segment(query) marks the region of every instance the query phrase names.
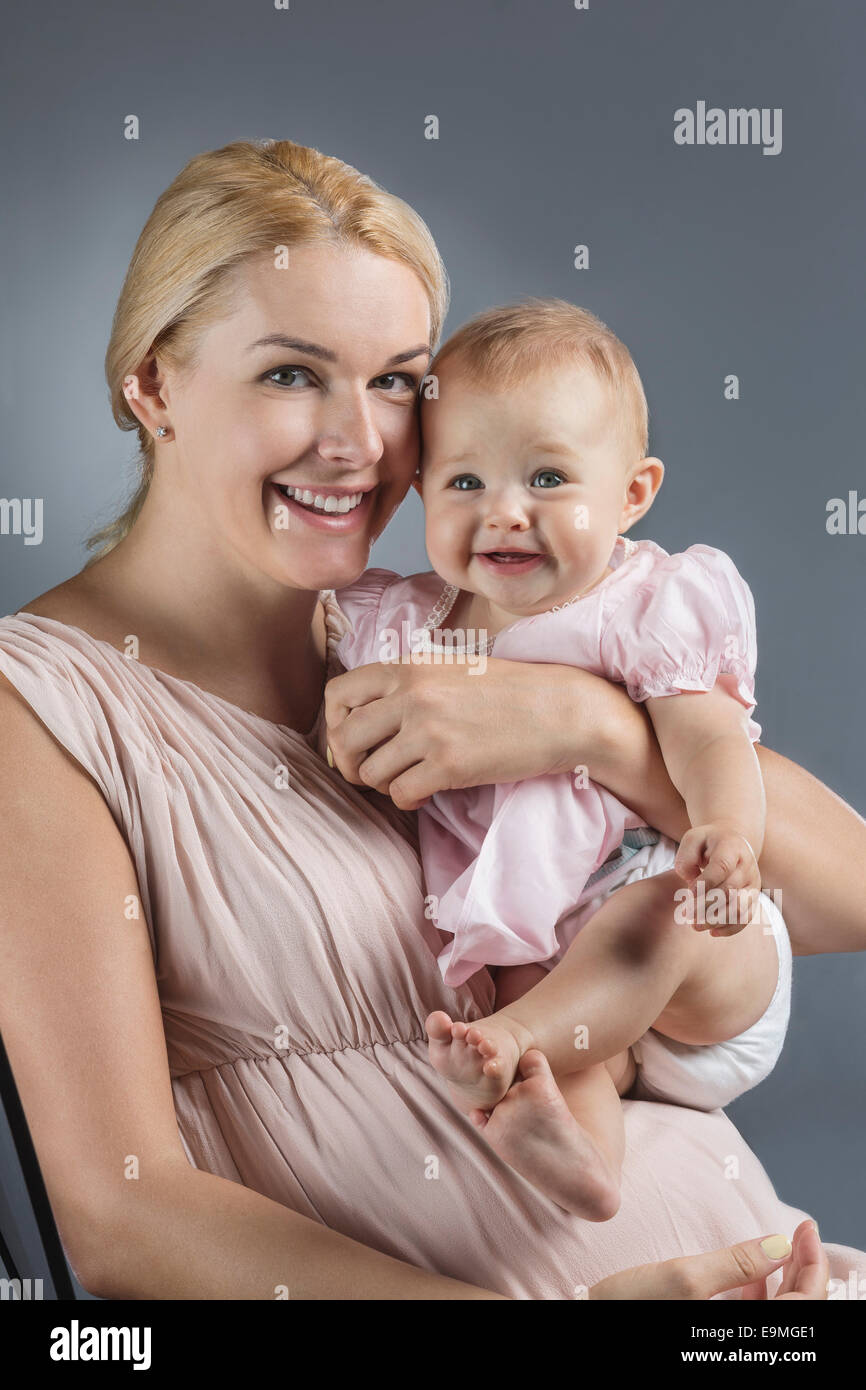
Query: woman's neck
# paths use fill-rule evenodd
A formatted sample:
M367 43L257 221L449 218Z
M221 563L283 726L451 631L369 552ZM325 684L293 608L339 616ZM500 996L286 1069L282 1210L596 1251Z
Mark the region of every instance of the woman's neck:
M141 525L142 515L123 542L51 594L55 608L64 601L68 612L55 615L127 651L130 637L136 638L136 655L145 664L191 682L266 719L306 732L316 719L325 679L324 634L317 592L282 586L262 575L245 575L237 565L188 537L168 555L164 543L154 545L151 528ZM47 599L41 610L49 617Z

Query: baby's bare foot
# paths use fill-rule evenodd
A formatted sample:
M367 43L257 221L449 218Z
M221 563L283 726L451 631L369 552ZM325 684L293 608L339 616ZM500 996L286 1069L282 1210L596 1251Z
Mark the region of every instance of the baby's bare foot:
M425 1025L429 1042L429 1055L432 1066L448 1081L454 1103L465 1115L476 1109L491 1110L507 1092L516 1072L521 1053L531 1041L530 1036L520 1037L519 1025L512 1029L504 1015L481 1020L476 1023L454 1022L441 1010L428 1015Z
M587 1131L581 1127L568 1108L543 1053L530 1048L518 1062L519 1078L490 1114L480 1107L470 1113L470 1117L499 1156L532 1184L566 1210L591 1221L605 1221L615 1216L620 1204L619 1177Z

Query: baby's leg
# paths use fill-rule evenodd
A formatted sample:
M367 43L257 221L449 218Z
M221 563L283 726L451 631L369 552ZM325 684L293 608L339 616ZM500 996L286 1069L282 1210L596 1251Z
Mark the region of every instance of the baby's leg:
M733 937L714 938L677 920L675 894L684 884L671 871L618 889L582 929L558 966L524 995L490 1017L489 1024L496 1043L508 1030L520 1055L528 1046L543 1050L557 1079L620 1054L651 1027L679 1041L697 1046L731 1039L759 1019L773 995L778 973L778 955L769 928L757 921ZM468 1041L485 1034L487 1021L469 1027ZM507 1055L507 1046L501 1045L498 1055Z
M628 1049L610 1059L560 1079L559 1088L571 1115L594 1140L612 1172L619 1174L624 1154L624 1131L622 1111L619 1099L631 1089L636 1077L636 1066L632 1052ZM498 1009L503 1009L544 978L548 972L543 966L533 964L519 967L500 967L497 971L495 1000Z
M560 963L524 994L479 1023L451 1025L469 1050L475 1048L482 1060L474 1104L489 1110L504 1093L514 1076L518 1059L530 1047L544 1052L557 1079L616 1057L652 1027L683 1043L710 1044L736 1036L759 1018L772 998L778 971L777 950L768 930L758 921L733 937L714 938L677 920L675 894L684 884L671 871L618 889L581 930ZM474 1084L468 1076L463 1098L470 1103Z
M460 1021L454 1022L442 1011L435 1011L426 1019L430 1063L448 1082L452 1100L457 1108L467 1115L478 1109L489 1111L501 1100L515 1076L518 1053L509 1033L501 1041L512 1045L513 1057L500 1056L501 1049L494 1045L492 1019L485 1019L474 1025ZM504 1013L509 1006L546 978L548 971L539 963L517 966L490 967L495 983L495 1001L497 1014ZM630 1081L619 1090L623 1094L634 1081L634 1064L629 1052L610 1064L616 1084L630 1070ZM467 1034L485 1024L483 1037L469 1039ZM609 1059L598 1059L600 1064Z
M497 968L495 976L495 1002L498 1010L505 1009L508 1004L521 997L531 988L545 978L547 971L544 966L532 964L526 966ZM618 1097L626 1096L634 1084L637 1073L637 1067L630 1047L601 1064L606 1069ZM579 1080L595 1068L588 1068L584 1071L574 1073L561 1079L560 1088L572 1114L582 1123L589 1127L585 1118L586 1110L584 1099L585 1092ZM623 1154L621 1145L612 1152L617 1164L621 1164ZM616 1113L621 1119L621 1111L617 1107ZM622 1125L618 1124L619 1131L622 1136Z

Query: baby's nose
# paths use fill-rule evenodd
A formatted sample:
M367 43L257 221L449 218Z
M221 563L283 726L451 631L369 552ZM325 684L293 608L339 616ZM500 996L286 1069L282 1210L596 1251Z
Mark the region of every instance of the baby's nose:
M500 528L514 530L527 530L531 523L526 506L521 499L512 495L499 497L491 500L485 516L485 525L491 528Z

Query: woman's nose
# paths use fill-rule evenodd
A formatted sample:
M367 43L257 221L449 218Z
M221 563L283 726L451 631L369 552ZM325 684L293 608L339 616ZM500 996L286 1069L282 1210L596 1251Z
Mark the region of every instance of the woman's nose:
M378 461L383 451L383 441L375 418L373 404L365 390L329 402L322 419L318 445L319 454L328 461L345 462L361 467Z

